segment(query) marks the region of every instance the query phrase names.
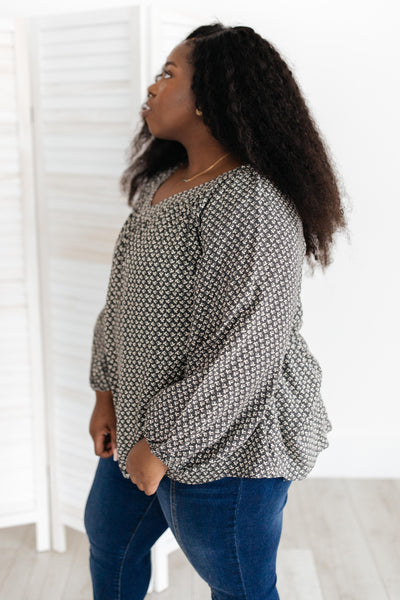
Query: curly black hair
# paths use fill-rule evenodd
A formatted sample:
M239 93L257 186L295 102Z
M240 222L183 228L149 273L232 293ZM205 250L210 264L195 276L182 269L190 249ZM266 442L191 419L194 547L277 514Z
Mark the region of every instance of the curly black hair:
M192 85L197 107L201 109L204 123L216 139L243 162L251 164L259 173L267 177L294 202L302 220L308 263L312 270L317 263L324 269L332 262L330 251L336 229L347 229L339 188L339 180L331 157L291 71L274 46L249 27L243 26L227 27L218 22L196 28L185 40L191 47L190 59L194 69ZM162 170L188 160L186 150L180 142L153 138L145 122L132 141L130 148L130 164L122 175L120 182L122 191L128 195L128 203L132 204L133 198L145 180Z

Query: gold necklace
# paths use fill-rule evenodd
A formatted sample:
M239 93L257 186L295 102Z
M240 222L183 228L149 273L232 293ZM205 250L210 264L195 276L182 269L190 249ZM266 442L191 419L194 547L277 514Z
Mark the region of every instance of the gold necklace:
M232 153L228 152L221 157L209 167L203 171L200 172L190 178L186 179L184 178L181 179L185 182L189 182L196 178L197 177L209 171L220 162L224 158L230 154Z

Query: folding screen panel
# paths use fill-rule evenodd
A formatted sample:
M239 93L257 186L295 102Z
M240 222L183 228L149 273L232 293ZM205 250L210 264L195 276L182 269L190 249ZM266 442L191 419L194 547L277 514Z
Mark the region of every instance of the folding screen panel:
M87 430L95 395L88 386L90 348L94 323L104 301L113 247L120 227L128 214L128 208L119 193L118 180L124 166L124 153L131 137L139 109L141 72L138 58L141 54L140 17L138 8L65 15L37 20L32 28L32 67L34 90L37 187L40 206L41 256L41 277L43 296L46 378L48 405L54 546L61 550L64 546L63 524L82 529L84 502L92 479L96 460Z
M2 437L2 459L0 463L0 476L2 491L0 498L0 527L32 522L37 524L37 548L43 550L49 547L45 422L40 314L36 216L31 139L31 108L27 59L28 54L26 33L23 22L1 20L0 25L0 156L0 332L0 377L1 385L0 406Z

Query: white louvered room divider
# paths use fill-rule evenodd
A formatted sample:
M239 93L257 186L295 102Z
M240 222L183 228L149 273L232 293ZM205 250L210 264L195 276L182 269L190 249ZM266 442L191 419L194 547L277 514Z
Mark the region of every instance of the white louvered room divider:
M0 463L0 476L2 492L0 496L0 526L4 527L24 523L37 523L37 549L44 550L49 548L49 533L43 376L42 361L42 330L40 322L36 211L34 193L30 114L31 109L25 28L23 22L1 19L0 24L0 197L1 205L0 222L0 375L2 390L0 402L3 457Z
M1 467L9 481L10 496L16 518L6 517L6 506L0 514L3 525L40 521L37 509L42 506L43 541L47 535L48 507L46 503L46 480L50 488L52 546L59 551L65 550L65 525L82 530L84 505L97 462L88 432L88 424L94 401L94 394L88 384L91 342L96 316L104 304L113 248L119 230L130 210L119 191L119 178L125 165L127 149L139 119L140 106L145 99L147 87L171 50L201 20L194 14L179 14L170 10L139 5L125 8L47 17L29 20L29 48L25 48L21 34L21 62L30 56L29 76L21 70L19 77L32 95L33 159L29 141L31 135L30 104L21 100L18 119L12 103L17 101L11 91L1 101L2 151L8 158L2 164L2 235L0 242L12 250L11 258L2 251L1 276L5 293L1 300L2 338L8 363L1 365L8 392L1 402L2 418L10 419L8 461ZM177 547L169 529L153 548L154 566L153 588L161 591L167 584L166 554ZM1 62L8 78L2 85L11 90L16 83L13 55L13 23L7 21L2 29ZM45 426L47 431L49 473L46 477ZM35 243L38 239L40 244L38 258ZM18 147L22 157L17 161Z
M88 424L95 394L88 387L90 349L94 319L104 302L113 246L119 229L129 212L118 192L118 178L124 166L124 149L128 144L137 115L140 90L133 82L142 79L137 58L140 53L140 24L134 9L120 10L52 17L37 20L32 27L32 67L34 96L37 187L41 233L45 232L41 246L41 280L43 293L46 387L48 396L51 485L51 503L53 507L53 544L60 551L65 546L64 525L82 529L84 504L97 460L88 433Z

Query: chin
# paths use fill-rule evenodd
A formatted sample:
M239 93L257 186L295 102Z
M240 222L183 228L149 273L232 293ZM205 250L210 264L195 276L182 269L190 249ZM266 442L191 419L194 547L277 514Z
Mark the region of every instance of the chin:
M152 136L158 139L166 140L171 141L175 141L179 142L180 140L178 139L179 135L170 130L163 130L163 128L158 127L153 123L152 125L147 116L146 121L149 130Z

